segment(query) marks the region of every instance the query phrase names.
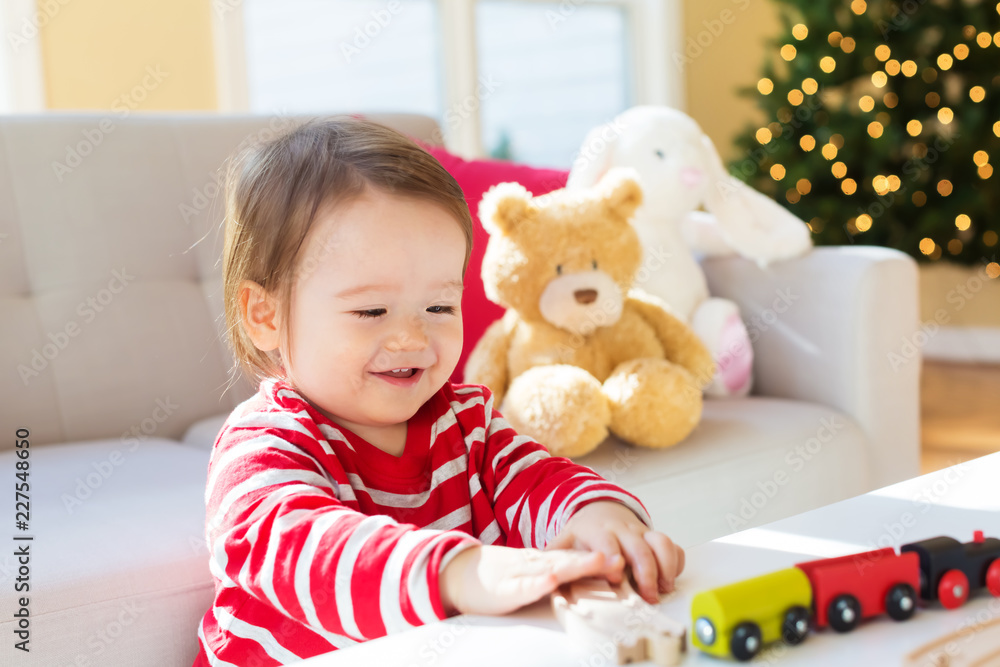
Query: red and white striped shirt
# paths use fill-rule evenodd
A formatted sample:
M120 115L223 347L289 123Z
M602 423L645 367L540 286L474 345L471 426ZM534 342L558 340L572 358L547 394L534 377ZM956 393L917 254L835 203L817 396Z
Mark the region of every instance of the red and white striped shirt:
M284 381L269 379L260 383L260 391L233 411L216 439L208 469L206 534L216 599L198 626L200 650L194 666L216 665L249 667L285 664L445 618L438 580L445 565L462 550L481 544L542 548L557 535L574 512L592 501L611 500L623 503L652 529L649 513L636 497L568 458L553 457L534 439L517 434L494 407L492 393L483 386L446 383L408 422L404 453L396 458L326 418Z

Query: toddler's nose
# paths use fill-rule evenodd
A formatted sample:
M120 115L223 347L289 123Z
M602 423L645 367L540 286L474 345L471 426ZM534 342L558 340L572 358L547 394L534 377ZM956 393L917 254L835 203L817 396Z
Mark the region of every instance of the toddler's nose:
M400 351L419 350L427 347L429 341L425 329L424 323L418 318L413 318L405 321L386 346L392 352Z

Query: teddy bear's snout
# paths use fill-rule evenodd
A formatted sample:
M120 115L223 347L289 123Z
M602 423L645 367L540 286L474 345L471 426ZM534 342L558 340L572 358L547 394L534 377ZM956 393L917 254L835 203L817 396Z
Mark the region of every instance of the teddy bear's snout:
M587 305L596 301L598 295L597 290L591 289L586 289L582 290L576 290L574 293L574 299L581 304Z

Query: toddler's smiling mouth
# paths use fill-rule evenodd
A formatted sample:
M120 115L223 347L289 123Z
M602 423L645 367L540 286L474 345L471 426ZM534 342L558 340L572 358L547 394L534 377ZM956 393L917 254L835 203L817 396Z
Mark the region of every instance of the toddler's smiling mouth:
M399 386L408 387L418 383L425 369L412 367L405 367L391 370L371 373L392 384Z
M386 375L396 378L410 378L420 370L415 368L403 368L399 369L396 369L389 371L380 372L379 374Z

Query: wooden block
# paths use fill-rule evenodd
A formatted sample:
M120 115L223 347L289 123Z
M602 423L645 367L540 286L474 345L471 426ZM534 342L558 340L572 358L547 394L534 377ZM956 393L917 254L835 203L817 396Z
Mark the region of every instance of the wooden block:
M663 614L658 608L646 602L635 590L629 576L625 576L620 584L612 584L604 578L590 577L561 585L551 596L554 614L570 636L586 644L602 643L612 648L618 664L651 660L657 665L668 666L678 665L686 647L686 629L684 625Z

